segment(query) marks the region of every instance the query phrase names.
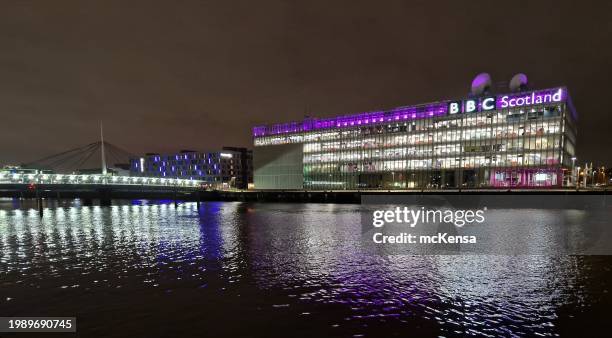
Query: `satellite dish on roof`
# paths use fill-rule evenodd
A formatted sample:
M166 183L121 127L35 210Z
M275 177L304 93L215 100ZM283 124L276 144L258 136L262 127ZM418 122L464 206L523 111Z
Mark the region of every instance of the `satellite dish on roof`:
M487 73L479 73L473 80L471 86L471 93L474 95L480 95L484 93L489 91L491 87L491 76Z
M528 80L526 75L522 73L517 73L519 74L514 75L509 84L510 90L515 92L520 91L527 89Z

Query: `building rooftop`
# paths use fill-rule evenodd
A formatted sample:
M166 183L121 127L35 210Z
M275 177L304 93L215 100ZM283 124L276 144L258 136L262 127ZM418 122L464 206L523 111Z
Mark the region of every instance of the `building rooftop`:
M386 122L395 122L415 120L433 117L439 117L449 115L449 105L453 103L471 101L475 102L476 111L491 110L528 106L536 104L567 102L574 119L577 117L566 88L562 87L502 94L493 94L472 98L467 98L455 100L447 100L410 106L405 106L383 111L376 111L338 116L329 118L306 118L302 121L268 125L253 126L253 137L303 132L312 130L350 127L379 124Z

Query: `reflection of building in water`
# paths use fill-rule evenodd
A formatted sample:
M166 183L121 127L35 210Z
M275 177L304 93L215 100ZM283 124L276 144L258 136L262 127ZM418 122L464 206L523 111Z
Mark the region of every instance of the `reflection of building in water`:
M493 94L489 91L476 92L466 99L403 107L388 110L326 118L308 118L300 122L253 127L254 144L255 189L384 189L510 187L557 187L569 184L576 141L575 112L565 87L544 90L515 92L507 94Z

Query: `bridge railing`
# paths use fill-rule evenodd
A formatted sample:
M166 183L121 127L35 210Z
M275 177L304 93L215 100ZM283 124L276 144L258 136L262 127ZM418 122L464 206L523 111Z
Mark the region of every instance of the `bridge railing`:
M74 185L78 184L88 185L86 184L95 185L105 184L112 185L135 185L158 186L195 187L205 186L206 182L198 180L170 178L126 176L104 175L97 174L92 175L76 174L56 174L34 173L20 173L0 172L0 183L11 184L70 184Z

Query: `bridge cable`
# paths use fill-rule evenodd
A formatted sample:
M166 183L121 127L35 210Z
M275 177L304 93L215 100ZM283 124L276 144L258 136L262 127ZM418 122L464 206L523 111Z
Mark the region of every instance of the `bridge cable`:
M85 149L84 149L78 153L68 156L61 157L56 159L52 162L45 164L52 169L59 171L61 170L72 171L73 165L77 163L81 159L86 156L90 153L94 151L99 145L95 143L90 145Z
M98 149L102 148L99 146L91 150L87 156L83 157L81 161L76 164L76 170L77 170L85 163L90 159L92 155L98 152ZM89 168L85 168L83 169L87 169Z
M34 161L22 164L24 166L28 166L33 165L44 162L48 160L52 160L52 159L66 155L73 152L82 151L82 150L87 148L96 143L96 142L79 147L75 148L62 152L51 155Z

